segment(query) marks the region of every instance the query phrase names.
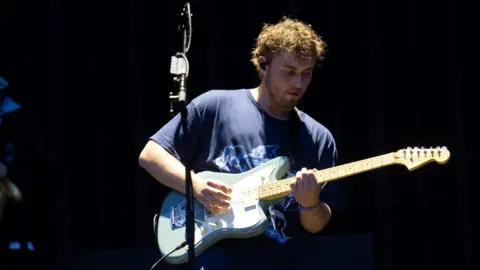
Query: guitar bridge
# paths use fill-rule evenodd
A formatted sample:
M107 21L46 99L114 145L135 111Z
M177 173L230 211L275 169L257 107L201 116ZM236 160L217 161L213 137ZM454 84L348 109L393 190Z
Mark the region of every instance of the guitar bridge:
M186 226L186 201L183 201L179 204L175 205L171 207L170 214L170 219L171 229L174 230L181 228L185 226Z

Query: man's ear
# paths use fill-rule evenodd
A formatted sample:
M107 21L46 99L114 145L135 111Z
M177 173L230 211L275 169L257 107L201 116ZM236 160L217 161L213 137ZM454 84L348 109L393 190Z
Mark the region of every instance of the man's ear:
M261 70L266 71L267 61L267 59L263 56L259 56L258 63L259 61L259 66Z

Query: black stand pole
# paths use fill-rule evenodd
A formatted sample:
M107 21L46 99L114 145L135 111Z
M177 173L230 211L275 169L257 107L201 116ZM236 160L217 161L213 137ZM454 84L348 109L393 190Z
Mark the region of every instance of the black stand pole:
M175 96L170 93L170 97L171 101L177 101L178 109L181 113L181 123L184 134L188 132L187 119L188 115L187 110L187 80L189 72L189 64L186 55L190 46L192 29L190 4L188 1L184 7L182 13L182 23L179 28L183 31L183 49L182 53L177 53L175 57L172 57L171 70L171 74L180 75L174 79L179 82L179 88L178 95ZM193 188L190 165L186 162L185 167L185 178L186 214L186 234L188 249L188 264L190 265L190 269L194 269L195 264L194 239L194 205ZM174 112L172 105L170 112Z

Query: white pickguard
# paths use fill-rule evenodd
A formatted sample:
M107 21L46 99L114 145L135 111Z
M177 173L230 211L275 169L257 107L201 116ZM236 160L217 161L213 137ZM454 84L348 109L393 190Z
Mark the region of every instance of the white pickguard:
M268 167L239 181L233 185L230 204L230 208L227 212L213 216L208 216L205 212L205 222L202 222L199 227L195 232L195 244L207 235L224 228L237 229L247 228L255 225L263 218L263 211L260 207L258 193L255 189L259 186L268 182L268 180L275 167L271 167Z

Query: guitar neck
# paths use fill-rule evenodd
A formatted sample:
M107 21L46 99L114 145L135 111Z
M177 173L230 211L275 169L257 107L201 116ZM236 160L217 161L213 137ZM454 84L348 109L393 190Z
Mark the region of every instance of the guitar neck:
M394 153L390 153L362 160L361 160L330 168L321 170L315 173L317 180L320 184L336 180L369 171L392 165L396 163ZM258 187L259 198L263 200L272 200L281 198L291 193L290 183L295 181L296 177L291 177L276 182L262 185L263 186Z

